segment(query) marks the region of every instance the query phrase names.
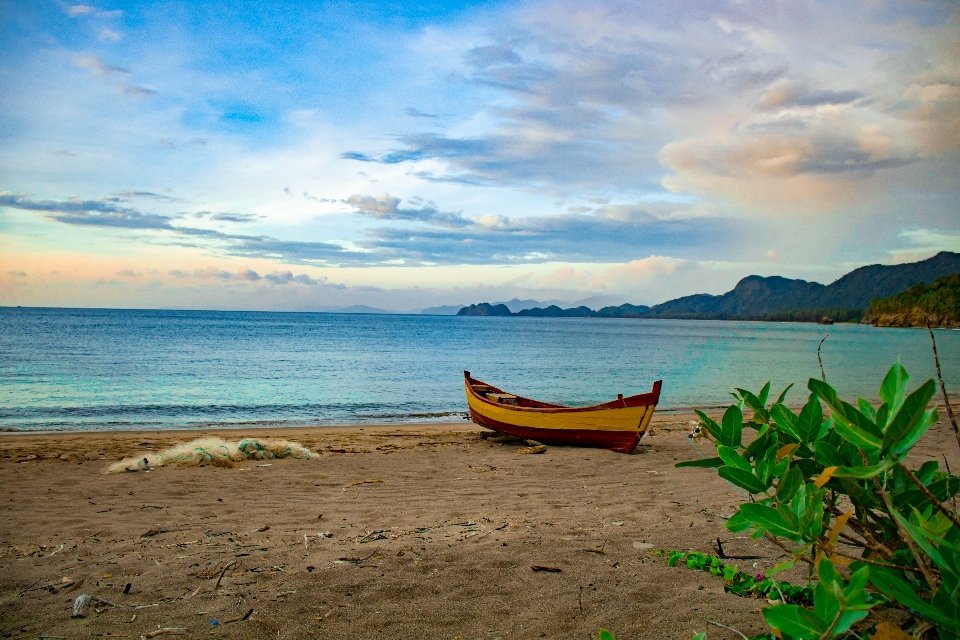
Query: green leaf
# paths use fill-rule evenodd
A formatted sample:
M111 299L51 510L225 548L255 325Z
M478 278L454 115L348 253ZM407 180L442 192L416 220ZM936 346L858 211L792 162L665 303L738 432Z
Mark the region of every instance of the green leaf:
M769 487L772 483L773 472L776 465L776 458L779 442L774 433L773 438L764 455L756 459L756 474L764 484Z
M732 405L725 412L722 419L721 434L717 441L721 444L731 447L739 448L742 443L742 430L743 420L741 408L737 405Z
M717 452L720 458L728 465L742 470L752 474L753 469L749 461L734 449L728 446L721 445L717 447Z
M834 477L856 478L857 479L869 479L895 466L897 460L893 459L887 459L876 465L847 467L842 465L833 473Z
M787 604L779 604L763 609L762 613L768 625L772 628L777 629L782 633L798 638L809 639L818 639L824 634L829 626L829 621L823 621L811 611L800 606Z
M815 456L814 457L816 461L824 466L843 466L844 462L836 447L823 440L818 440L814 447Z
M857 406L861 413L862 413L875 423L876 423L877 411L868 401L862 398L857 398Z
M707 640L707 634L704 632L700 632L691 639L692 640Z
M840 611L844 603L843 584L830 559L822 558L819 564L818 571L818 583L815 590L814 609L815 613L821 620L832 621Z
M904 439L911 435L917 425L923 422L928 403L935 393L936 387L932 378L922 385L904 400L899 410L891 420L883 438L883 450L887 451Z
M824 421L822 408L820 403L814 394L811 394L802 410L796 424L796 429L802 442L806 443L819 438L820 431Z
M941 538L937 537L928 530L919 528L899 514L895 510L892 515L902 524L916 543L930 558L943 574L952 573L956 576L957 568L954 564L949 562L938 547L942 545L945 541ZM922 516L914 507L913 511L917 518L923 520Z
M725 526L732 532L740 532L748 529L753 526L752 521L748 519L745 515L738 511L738 512L728 519Z
M755 411L759 411L765 409L764 405L757 396L756 396L751 392L745 389L737 388L737 390L747 406Z
M879 394L881 401L887 404L891 414L896 414L904 398L907 383L909 376L906 371L898 361L890 369L886 375L880 387Z
M740 511L744 516L774 535L794 539L799 538L800 532L798 527L792 527L775 508L755 503L745 503L740 506Z
M803 475L799 468L795 467L791 467L783 476L777 486L777 500L782 503L789 502L793 497L798 489L803 483Z
M778 398L776 404L782 404L787 394L794 385L794 383L790 383L781 393Z
M724 464L724 460L718 456L713 458L710 458L680 462L674 465L675 468L716 468L720 467Z
M760 401L761 406L765 406L769 396L770 388L770 381L768 381L761 390L758 397Z
M770 413L778 429L781 433L789 436L794 440L798 442L806 442L805 438L797 427L797 416L782 404L776 402L771 409Z
M744 489L752 494L760 494L765 492L769 485L766 485L758 478L754 474L732 466L724 466L719 469L718 473L721 477L739 487Z
M914 472L915 476L925 485L929 484L933 479L936 472L939 468L939 462L932 460L924 463L919 469Z
M884 403L877 409L875 422L881 431L886 430L889 418L889 404Z
M716 422L700 410L695 410L695 412L699 417L701 422L710 434L715 440L719 441L721 437L721 428Z
M925 413L923 419L911 430L905 435L895 444L891 447L890 452L900 458L910 451L913 447L926 433L931 427L939 422L939 415L937 407L935 406Z
M930 621L952 630L956 634L960 629L960 625L956 615L951 615L952 612L945 612L925 601L915 592L913 586L903 578L903 573L899 571L876 566L871 568L869 580L878 590Z
M599 631L599 640L615 640L614 635L608 630L602 627Z
M834 389L829 385L821 381L811 378L808 382L808 388L819 397L828 405L835 420L835 429L843 438L862 449L881 449L883 435L872 421L851 405L841 400Z

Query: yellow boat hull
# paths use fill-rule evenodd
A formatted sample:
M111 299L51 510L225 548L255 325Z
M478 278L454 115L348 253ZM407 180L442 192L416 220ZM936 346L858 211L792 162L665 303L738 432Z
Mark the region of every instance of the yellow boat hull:
M491 429L520 437L535 439L545 443L603 447L611 450L628 452L635 448L652 418L659 397L661 382L657 381L650 393L617 400L597 406L581 408L553 405L505 393L470 377L469 372L465 372L465 391L472 419L476 423Z

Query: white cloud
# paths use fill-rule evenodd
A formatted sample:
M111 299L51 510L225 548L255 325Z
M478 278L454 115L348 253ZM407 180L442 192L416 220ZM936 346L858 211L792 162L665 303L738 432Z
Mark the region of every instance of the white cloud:
M97 56L92 54L83 54L76 57L74 61L75 66L85 69L93 75L102 77L129 74L128 70L123 68L107 64Z

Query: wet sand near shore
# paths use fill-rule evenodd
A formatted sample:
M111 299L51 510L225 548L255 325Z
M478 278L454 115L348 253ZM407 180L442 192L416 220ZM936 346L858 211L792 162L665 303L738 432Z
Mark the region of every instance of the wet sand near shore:
M758 573L779 561L779 548L726 530L722 525L742 498L711 470L673 469L674 462L698 457L683 433L661 428L673 418L657 415L652 431L633 454L556 446L539 455L517 455L517 444L489 442L472 423L364 427L58 434L5 434L0 437L0 507L0 637L152 637L162 628L190 637L265 638L595 638L599 626L610 628L618 638L689 638L715 620L751 635L766 629L758 612L766 602L724 593L722 579L668 564L653 552L661 548L710 552L719 536L728 555L761 555L760 561L733 561ZM189 441L204 434L234 440L253 435L291 439L321 454L315 459L250 461L236 467L166 467L149 472L105 475L107 466L120 458ZM914 454L918 461L946 456L956 474L960 456L949 424L936 426ZM81 592L98 599L85 619L70 619L72 603ZM732 632L710 626L710 638L737 638Z

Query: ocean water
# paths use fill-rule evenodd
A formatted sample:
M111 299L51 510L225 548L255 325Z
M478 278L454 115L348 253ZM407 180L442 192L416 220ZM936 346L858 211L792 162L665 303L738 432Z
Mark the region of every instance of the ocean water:
M298 313L0 308L0 428L20 430L156 429L247 426L330 425L461 420L466 413L461 371L515 393L557 403L586 405L648 391L656 379L664 380L660 409L725 405L736 385L756 391L769 379L775 395L790 382L798 383L787 399L803 403L807 378L819 375L817 344L827 334L821 353L828 380L848 399L858 395L874 400L882 376L898 357L911 375L912 387L935 374L929 337L925 330L789 323L653 320L497 318L479 317ZM951 396L960 384L960 331L937 331L942 368Z

